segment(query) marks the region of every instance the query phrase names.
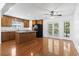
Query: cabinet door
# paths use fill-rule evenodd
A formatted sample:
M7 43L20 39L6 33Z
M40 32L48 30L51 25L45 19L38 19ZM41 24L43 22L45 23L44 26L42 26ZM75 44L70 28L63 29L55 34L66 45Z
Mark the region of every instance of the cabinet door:
M4 17L1 17L1 26L6 26L6 19L5 21L6 17L2 16Z
M2 43L4 41L8 41L9 39L9 32L1 32L1 37Z
M37 21L36 20L32 20L32 25L33 25L37 24Z
M24 27L29 27L29 20L24 20Z
M43 20L32 20L32 25L39 24L43 24Z
M8 27L10 27L12 23L12 17L4 16L1 18L1 26Z
M11 17L7 17L6 22L7 22L6 26L9 27L11 26L12 22L12 18Z
M15 32L10 32L10 40L15 40Z
M43 20L37 20L37 24L43 24Z

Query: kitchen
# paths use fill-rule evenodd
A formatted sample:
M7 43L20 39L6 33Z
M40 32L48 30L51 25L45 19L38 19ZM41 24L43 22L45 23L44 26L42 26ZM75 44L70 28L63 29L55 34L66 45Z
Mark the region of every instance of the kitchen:
M26 3L6 3L2 9L1 14L1 42L0 46L1 50L1 56L14 56L12 55L21 56L34 55L34 56L38 55L47 56L49 55L54 56L54 55L58 56L61 55L59 56L66 55L78 55L77 51L79 50L78 48L77 50L77 44L76 46L75 44L76 40L76 37L72 35L75 35L73 34L77 35L78 34L75 34L79 32L74 33L78 27L76 29L77 24L74 23L75 19L77 20L76 16L74 16L75 18L73 19L73 11L71 11L71 9L73 10L75 9L77 4L69 4L71 3L67 4L61 3L62 4L54 3L55 4L51 3L28 3L30 4ZM75 45L76 47L76 48L75 50ZM75 41L72 40L74 40L75 38ZM77 41L78 43L78 40Z
M38 24L42 25L40 24L43 24L43 20L33 20L23 19L15 17L9 16L4 15L3 17L2 15L1 23L1 27L2 25L1 29L2 27L1 32L2 36L1 34L2 40L2 42L13 40L17 41L15 42L17 43L21 43L26 42L31 40L35 40L37 36L38 38L39 34L40 32L36 32L38 31L34 30L34 25ZM43 33L40 34L41 36L39 37L43 37L42 36ZM43 30L41 27L41 31Z

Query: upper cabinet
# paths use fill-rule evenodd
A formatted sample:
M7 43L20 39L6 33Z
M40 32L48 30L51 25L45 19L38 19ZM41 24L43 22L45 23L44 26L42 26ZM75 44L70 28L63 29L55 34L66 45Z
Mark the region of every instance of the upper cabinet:
M37 24L36 20L32 20L32 25L33 25Z
M37 20L37 24L43 24L43 20Z
M24 27L29 27L29 20L27 20L15 17L9 16L3 16L1 19L1 26L4 27L11 27L12 23L13 25L12 21L18 22L22 22L24 25ZM16 23L16 25L17 25L17 24Z
M43 24L43 20L32 20L32 25L39 24Z
M10 27L12 23L12 17L7 16L3 16L1 19L1 26L6 27Z
M24 27L29 27L29 20L25 20L23 21L24 23Z

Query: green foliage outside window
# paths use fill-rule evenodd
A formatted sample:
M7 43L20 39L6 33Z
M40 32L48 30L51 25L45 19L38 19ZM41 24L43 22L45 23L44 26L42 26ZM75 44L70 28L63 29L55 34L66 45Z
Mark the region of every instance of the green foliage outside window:
M69 37L70 31L70 23L68 22L64 22L64 32L65 36L64 34L65 37Z

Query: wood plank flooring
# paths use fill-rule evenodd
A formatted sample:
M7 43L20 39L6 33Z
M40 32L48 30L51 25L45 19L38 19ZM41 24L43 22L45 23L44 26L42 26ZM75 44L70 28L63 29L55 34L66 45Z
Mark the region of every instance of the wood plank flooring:
M37 38L36 40L28 41L30 42L25 42L20 44L16 44L14 40L3 42L0 46L0 55L3 56L77 56L78 54L72 41L68 40L64 40L63 38L63 40L61 39L47 38Z

